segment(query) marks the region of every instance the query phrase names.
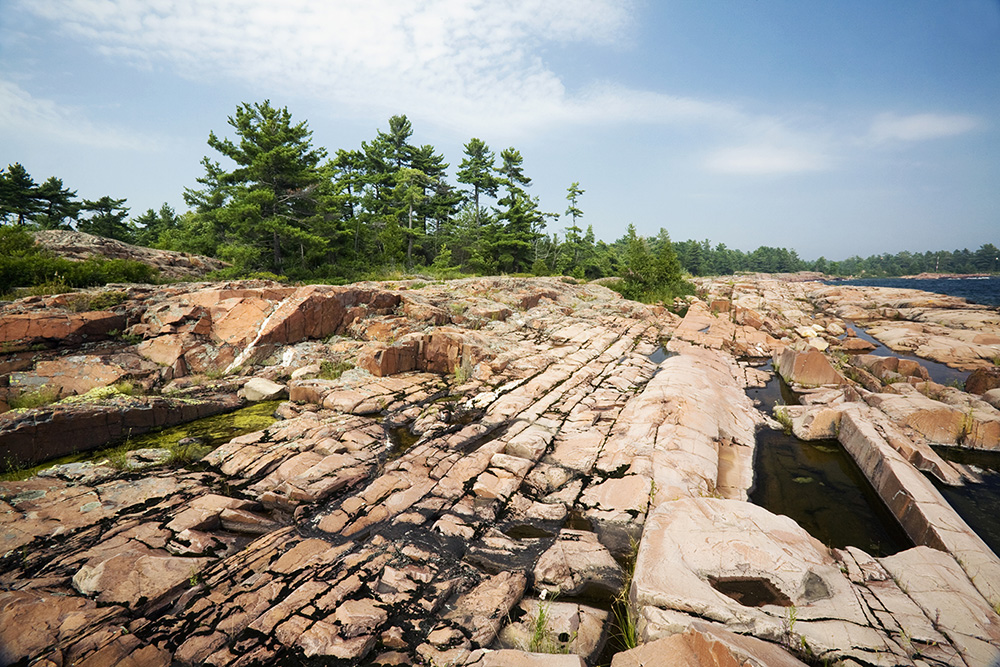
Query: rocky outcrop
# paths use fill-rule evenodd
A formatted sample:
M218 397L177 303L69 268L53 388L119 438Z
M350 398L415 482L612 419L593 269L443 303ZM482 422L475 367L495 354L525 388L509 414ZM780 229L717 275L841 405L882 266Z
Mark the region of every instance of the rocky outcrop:
M53 350L28 350L3 362L7 379L52 384L74 362L100 385L124 369L171 396L134 397L137 402L174 401L167 414L181 413L215 374L232 401L288 396L272 425L223 443L191 470L164 465L155 451L134 453L133 459L151 467L122 473L100 463L70 463L23 481L0 481L0 654L7 663L177 665L345 664L590 665L607 658L615 611L635 620L641 647L614 656L612 665L797 665L814 663L948 665L988 664L1000 657L998 560L949 507L918 468L948 483L972 483L976 471L941 459L929 445L961 421L957 444L987 441L992 425L990 402L926 381L918 364L858 358L855 368L820 351L838 344L849 323L813 306L814 283L743 278L705 281L684 318L621 298L603 287L545 279L483 278L428 285L413 282L297 287L259 281L122 289L126 339L93 344L54 338ZM918 546L887 557L825 546L790 519L749 503L757 430L774 421L756 409L744 390L770 376L768 356L793 383L803 405L783 407L797 434L840 438ZM4 419L40 425L71 403L12 413ZM125 399L105 398L90 403L85 414L127 414ZM13 303L6 312L42 312L55 302ZM853 370L871 377L874 393L855 380Z
M965 370L992 367L993 359L1000 356L1000 315L993 309L967 303L964 299L908 289L872 288L848 286L832 286L814 290L809 296L819 308L847 320L867 323L868 333L896 352L911 354Z
M78 313L61 312L27 313L6 313L0 320L0 345L4 346L5 351L12 352L29 349L33 347L58 344L77 345L90 341L106 340L115 332L120 332L125 328L126 320L122 315L106 311L91 311Z
M157 270L161 276L170 279L183 279L200 278L211 272L225 268L229 265L217 259L185 253L136 246L113 239L69 230L43 230L34 232L35 243L52 252L68 259L80 261L93 257L139 261L148 264Z

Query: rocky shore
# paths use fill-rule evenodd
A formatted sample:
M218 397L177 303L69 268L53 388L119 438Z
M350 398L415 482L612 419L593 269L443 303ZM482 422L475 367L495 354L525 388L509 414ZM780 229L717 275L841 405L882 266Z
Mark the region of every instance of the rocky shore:
M282 400L271 426L233 438L191 466L165 463L150 453L113 466L108 459L63 464L25 479L0 482L0 665L227 665L613 665L988 665L1000 662L1000 559L941 496L935 484L977 484L982 470L942 459L931 445L1000 450L1000 313L956 299L912 290L841 286L759 277L702 280L684 316L630 301L601 286L554 278L500 278L292 287L260 281L105 287L116 296L104 310L81 310L79 297L31 297L0 309L0 409L44 387L62 402L0 412L0 452L10 467L118 441L136 432L262 400ZM758 432L784 425L802 440L832 439L849 453L914 546L891 555L827 546L789 518L750 503ZM772 377L772 367L797 395L799 404L762 411L746 394ZM937 383L913 356L970 373L963 388ZM859 326L901 357L876 356Z

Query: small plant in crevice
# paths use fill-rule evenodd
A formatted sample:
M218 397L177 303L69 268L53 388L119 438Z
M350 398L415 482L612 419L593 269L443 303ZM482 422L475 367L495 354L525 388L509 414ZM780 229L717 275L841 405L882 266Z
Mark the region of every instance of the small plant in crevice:
M575 632L564 639L555 633L551 626L551 606L555 599L556 595L549 596L549 591L543 589L540 593L535 612L529 623L530 636L525 650L534 653L563 654L569 653L572 644L576 638Z
M795 605L786 606L786 617L783 621L783 631L789 638L794 634L794 630L797 619L797 609Z
M793 426L791 417L785 409L780 409L776 406L773 412L775 420L781 425L783 430L786 435L790 435L792 432L792 426Z
M344 361L335 362L328 360L324 360L320 362L320 370L318 376L319 379L328 380L333 380L337 379L345 372L354 368L351 363Z
M961 444L965 444L966 441L973 432L974 423L972 406L970 406L963 416L961 427L961 432L956 441Z
M470 365L464 357L462 362L455 367L454 372L454 378L455 384L460 385L465 383L471 377L471 370Z
M637 647L639 642L638 627L638 615L630 605L629 593L634 574L639 544L633 537L631 542L630 551L623 564L623 586L612 601L612 611L614 616L616 631L611 639L617 643L621 650L627 650Z

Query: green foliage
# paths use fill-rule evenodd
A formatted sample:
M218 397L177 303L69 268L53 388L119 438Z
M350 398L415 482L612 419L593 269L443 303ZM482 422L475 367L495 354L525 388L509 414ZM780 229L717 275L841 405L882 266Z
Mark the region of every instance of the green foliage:
M99 311L111 309L127 300L127 293L119 291L108 291L95 294L75 294L67 300L66 309L75 312Z
M38 253L21 256L0 255L0 294L10 295L16 298L33 294L53 294L69 291L73 288L93 287L110 283L151 283L156 281L158 273L152 266L134 260L91 258L81 262L52 256L47 253ZM32 288L28 294L13 293L16 288Z
M57 388L45 385L33 391L23 393L9 398L8 403L11 409L32 409L53 403L59 398L59 391Z
M643 238L637 235L634 226L630 224L627 229L623 257L622 280L607 285L627 298L648 303L660 301L671 306L675 298L692 293L694 287L683 278L682 273L667 232L662 229L654 241L655 252L650 250L650 244Z
M622 650L629 650L639 645L638 620L638 615L633 609L629 599L629 592L634 574L638 548L638 544L633 538L630 551L625 561L623 569L624 579L622 587L616 595L612 602L612 611L615 618L616 633L612 638ZM650 490L650 499L651 503L655 493L655 483Z
M576 638L575 631L566 641L562 641L550 626L551 620L551 605L555 598L548 599L548 591L543 590L537 603L534 615L530 620L530 627L531 633L526 650L533 653L562 654L567 654Z
M481 221L480 195L485 194L492 197L496 196L499 184L494 172L495 155L483 141L474 137L465 146L465 157L459 167L457 174L457 181L472 187L471 198L477 226Z
M323 360L320 364L320 371L318 377L325 380L333 380L337 379L346 371L354 368L353 364L345 361L339 361L335 362L328 360Z
M773 411L773 415L776 421L781 425L783 430L786 435L791 435L793 424L790 415L783 409L776 407Z
M124 206L126 199L114 199L108 196L104 196L96 200L84 200L83 209L90 212L90 216L79 221L77 229L82 232L130 243L134 240L132 230L126 222L128 208Z
M232 263L240 271L266 270L275 273L307 272L325 258L329 241L324 232L330 220L328 209L335 201L330 180L319 164L326 154L323 148L313 148L310 131L305 121L293 124L287 108L275 108L266 100L258 104L242 104L228 121L238 140L221 139L210 131L208 145L235 165L228 171L207 157L202 162L206 174L198 180L205 188L185 191L185 201L195 209L195 218L188 227L201 227L215 247L212 253Z

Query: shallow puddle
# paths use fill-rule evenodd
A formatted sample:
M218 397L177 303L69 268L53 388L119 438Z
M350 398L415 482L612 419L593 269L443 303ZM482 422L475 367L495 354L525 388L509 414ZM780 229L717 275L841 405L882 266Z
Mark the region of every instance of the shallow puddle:
M825 545L836 547L855 546L873 555L890 555L913 546L899 525L853 460L836 440L802 441L781 431L765 429L758 432L755 468L755 484L749 496L751 501L775 513L789 516Z
M419 441L420 436L413 433L407 424L386 429L390 444L387 454L387 459L391 461L396 459L403 455L406 451Z
M659 364L665 360L674 356L678 353L669 351L662 345L660 345L648 356L649 360L655 364Z

